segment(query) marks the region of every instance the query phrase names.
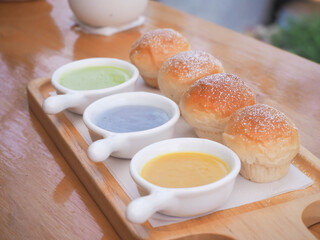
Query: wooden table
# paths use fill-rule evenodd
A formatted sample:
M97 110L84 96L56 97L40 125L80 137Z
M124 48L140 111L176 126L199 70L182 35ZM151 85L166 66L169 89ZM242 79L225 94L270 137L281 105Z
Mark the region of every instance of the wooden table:
M143 33L150 29L161 27L174 28L188 38L195 49L203 49L213 54L222 61L227 72L235 73L250 84L255 89L259 89L258 101L267 103L276 107L290 116L299 128L302 144L316 156L320 158L320 66L317 64L207 22L169 8L151 1L145 14L147 18L145 25L110 37L84 34L76 30L67 1L61 0L0 3L0 97L1 101L0 114L0 239L119 239L119 237L64 159L53 142L28 107L26 92L27 83L34 78L50 76L56 68L72 60L93 57L115 57L127 60L131 44ZM315 234L320 234L319 224L312 228Z

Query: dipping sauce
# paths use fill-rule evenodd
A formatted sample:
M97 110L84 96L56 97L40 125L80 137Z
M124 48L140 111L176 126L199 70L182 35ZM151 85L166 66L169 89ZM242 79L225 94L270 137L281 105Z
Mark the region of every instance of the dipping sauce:
M106 111L101 113L96 119L95 124L100 127L108 131L119 133L133 132L146 130L154 128L164 124L169 120L168 114L163 110L159 108L151 106L137 105L130 105L126 106L122 106L110 109Z
M124 69L110 66L95 66L91 67L87 67L75 69L69 71L62 74L60 80L60 84L65 87L74 90L93 90L107 88L115 86L120 84L128 80L131 76L129 72Z
M181 188L194 187L208 184L216 181L227 175L229 171L227 164L217 157L207 154L195 152L176 152L158 156L147 162L144 166L141 172L142 177L149 182L162 187L171 188Z

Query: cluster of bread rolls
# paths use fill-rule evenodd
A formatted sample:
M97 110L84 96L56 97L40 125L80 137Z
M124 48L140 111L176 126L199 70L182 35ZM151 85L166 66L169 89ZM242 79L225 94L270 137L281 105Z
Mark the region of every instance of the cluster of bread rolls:
M209 53L199 50L190 50L190 45L185 37L171 29L158 29L147 33L135 42L130 53L130 59L138 68L147 85L159 88L162 93L179 104L182 115L186 122L192 126L199 137L206 138L225 144L238 155L242 163L240 174L247 179L257 182L269 182L277 180L287 174L291 162L299 150L299 137L297 129L292 121L279 111L269 106L256 103L255 94L244 81L234 74L225 73L222 63Z

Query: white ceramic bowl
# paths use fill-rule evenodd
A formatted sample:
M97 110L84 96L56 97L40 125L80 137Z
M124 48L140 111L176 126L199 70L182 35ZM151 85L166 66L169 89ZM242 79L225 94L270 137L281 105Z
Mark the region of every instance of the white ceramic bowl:
M197 138L176 138L154 143L144 148L135 154L130 164L130 172L133 179L138 187L139 193L143 196L132 201L128 206L126 212L127 219L134 223L143 223L152 216L156 211L167 215L182 217L188 217L201 215L212 211L222 205L228 198L232 192L235 180L240 170L241 163L239 158L232 150L221 144L210 140ZM219 180L209 184L196 187L186 188L166 188L155 185L147 181L140 176L140 172L145 164L152 159L160 155L174 152L199 152L213 155L225 161L231 171L226 176Z
M62 66L55 71L52 76L51 81L52 84L58 93L60 95L56 95L49 97L44 101L43 106L44 111L49 114L55 114L67 109L75 113L82 114L85 108L90 104L100 98L114 94L124 92L134 91L135 84L139 76L139 72L137 68L132 64L128 62L118 59L110 58L89 58L86 59L75 61ZM59 82L61 75L67 71L84 67L89 67L92 66L111 66L125 69L131 74L131 78L121 84L112 87L94 90L73 90L62 86Z
M148 0L68 0L71 9L77 18L82 22L88 25L95 27L108 27L106 26L116 27L127 24L135 20L142 14L145 9L147 5Z
M90 159L96 162L100 162L106 160L110 155L121 158L132 158L135 153L144 147L152 143L162 140L170 138L173 136L174 126L179 118L180 114L178 106L170 99L160 95L146 92L130 92L126 93L117 94L103 98L95 102L88 106L83 115L83 119L89 130L90 135L94 142L88 147L88 155ZM95 123L97 116L103 112L116 107L125 106L129 105L138 105L158 107L166 112L170 119L164 124L154 128L142 131L119 133L108 131L97 126Z

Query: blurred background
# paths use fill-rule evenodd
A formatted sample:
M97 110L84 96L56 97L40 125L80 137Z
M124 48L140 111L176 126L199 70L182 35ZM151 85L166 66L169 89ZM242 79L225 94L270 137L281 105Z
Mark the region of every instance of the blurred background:
M157 0L160 2L182 11L186 12L225 27L261 40L315 62L320 63L320 0Z

